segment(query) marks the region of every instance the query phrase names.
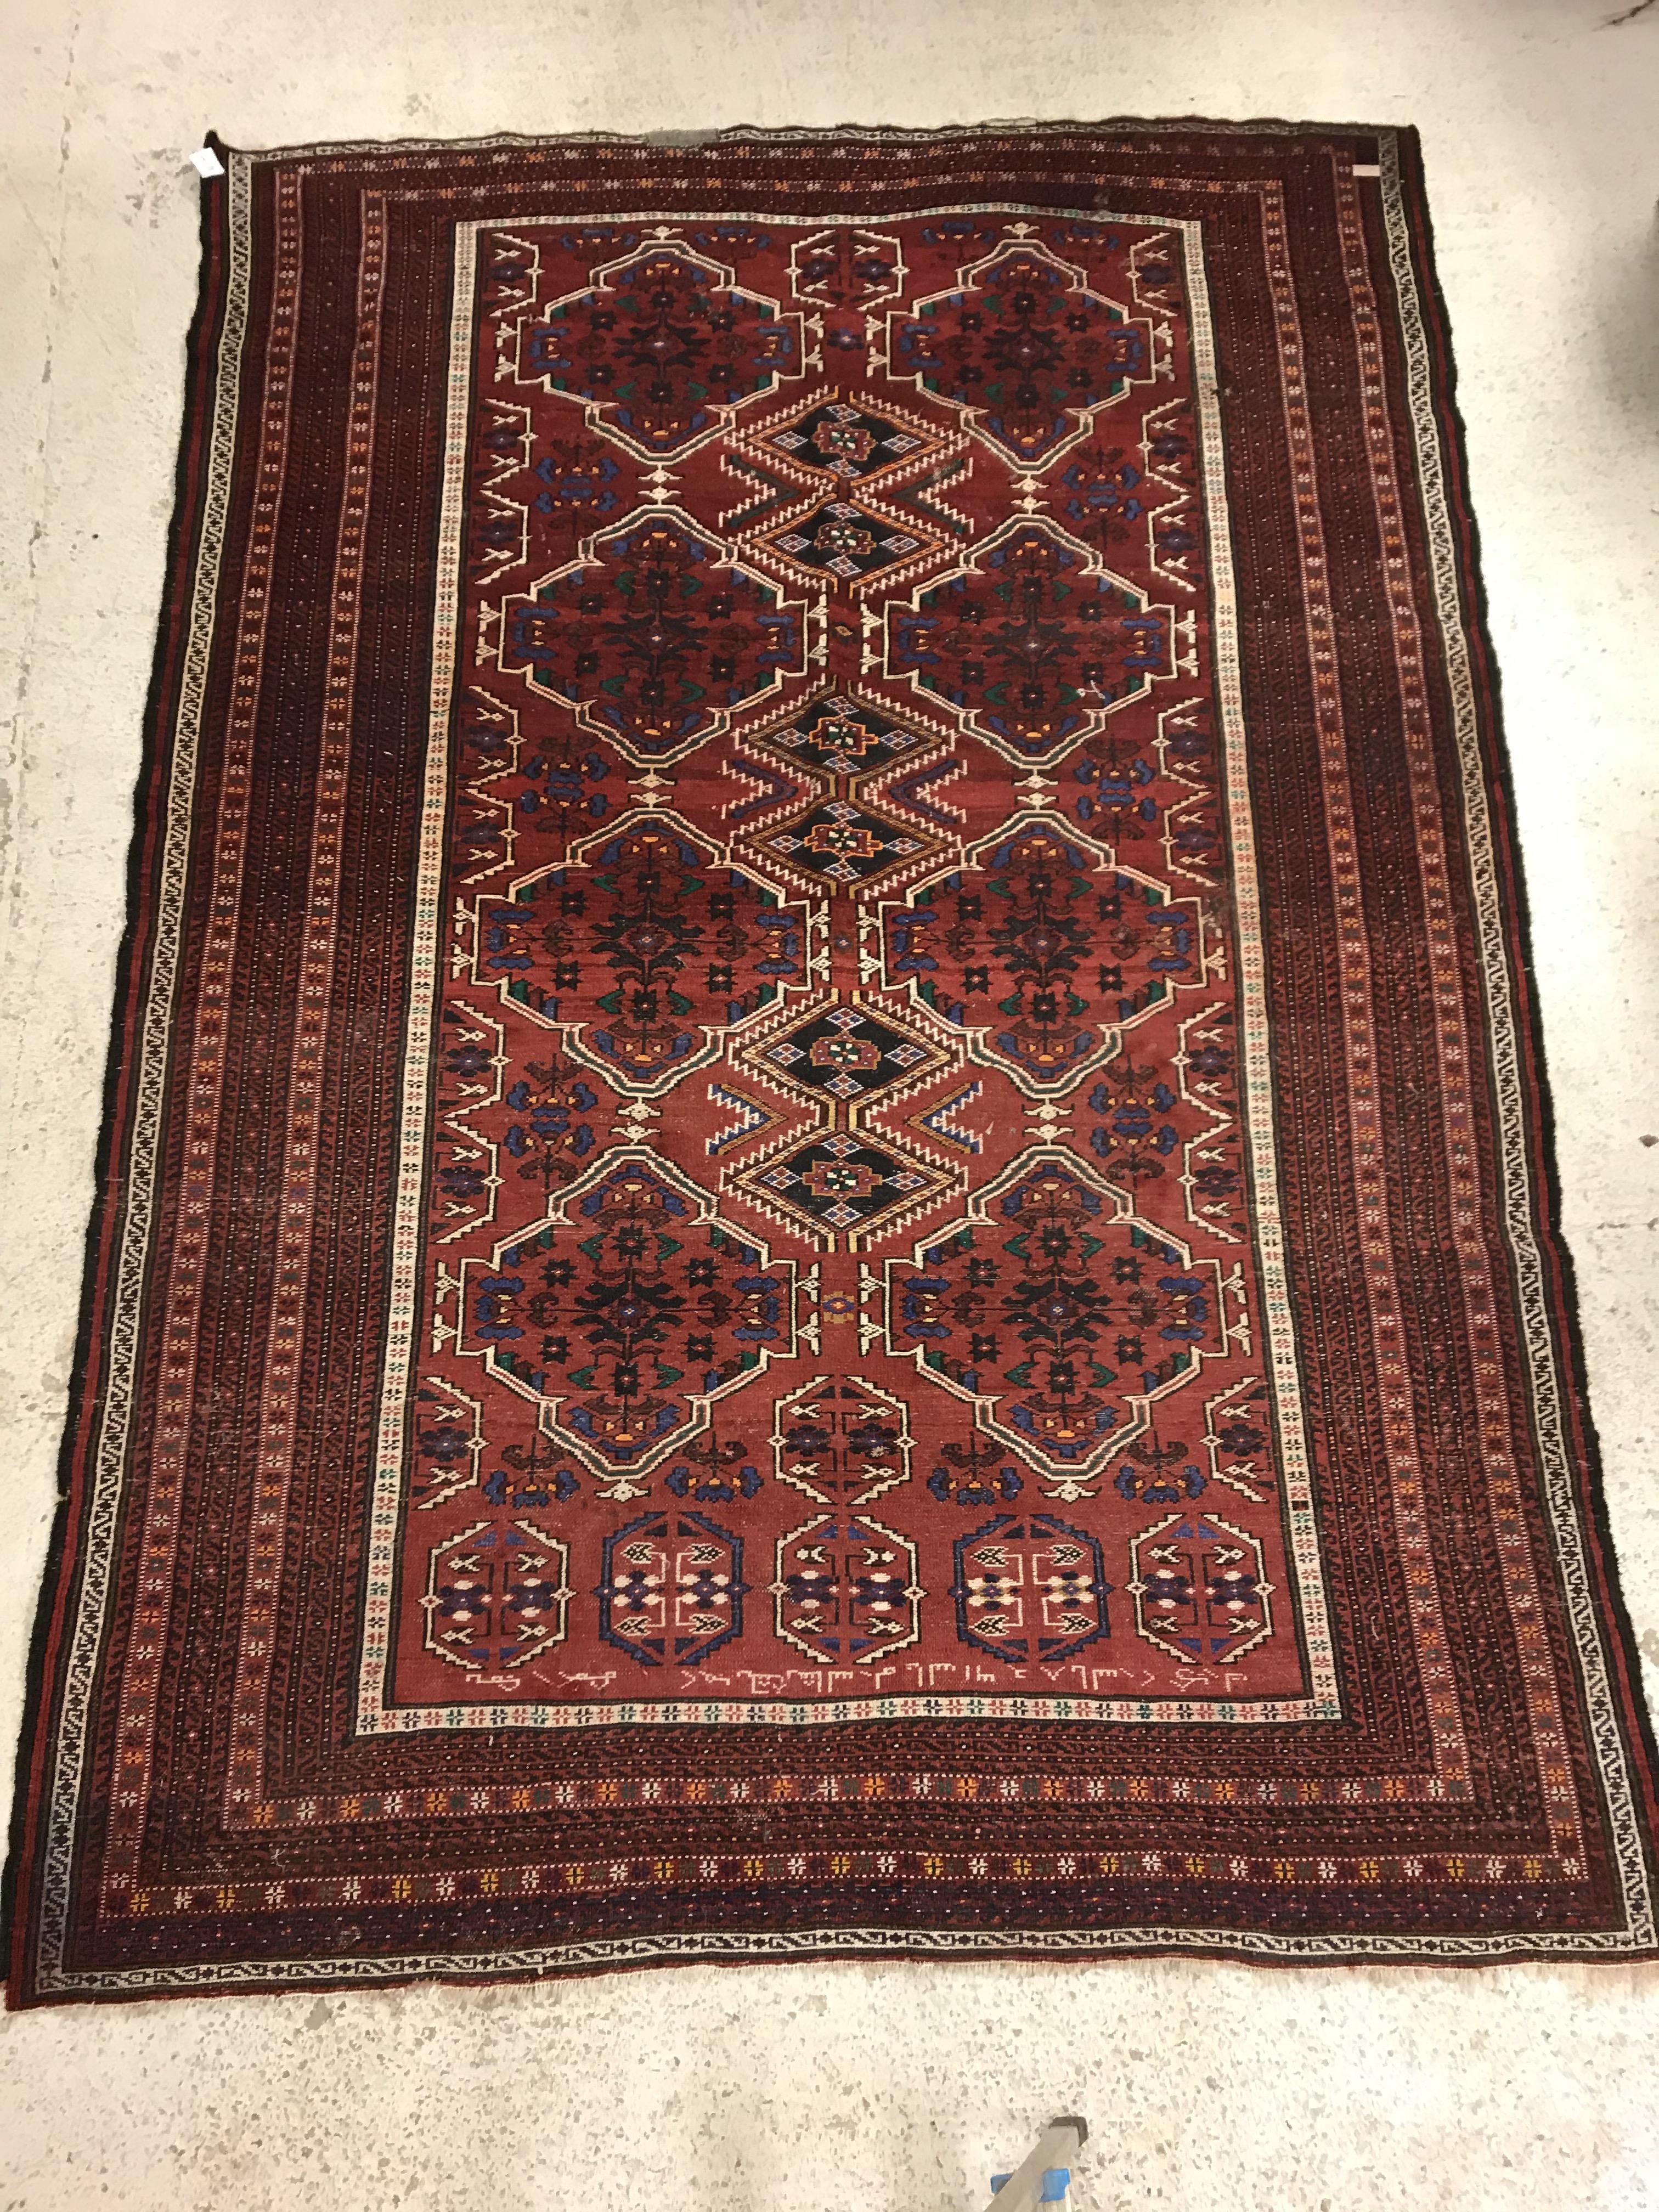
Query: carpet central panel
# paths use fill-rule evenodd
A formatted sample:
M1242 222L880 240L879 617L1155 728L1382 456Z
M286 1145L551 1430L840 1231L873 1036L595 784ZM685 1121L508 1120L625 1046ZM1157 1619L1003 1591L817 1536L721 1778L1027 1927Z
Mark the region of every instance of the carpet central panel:
M204 192L204 264L63 1516L42 1617L13 1856L14 2002L830 1953L1074 1954L1164 1948L1283 1960L1635 1955L1654 1948L1650 1753L1605 1540L1547 1174L1498 743L1413 134L1188 125L728 136L696 149L594 139L234 153Z

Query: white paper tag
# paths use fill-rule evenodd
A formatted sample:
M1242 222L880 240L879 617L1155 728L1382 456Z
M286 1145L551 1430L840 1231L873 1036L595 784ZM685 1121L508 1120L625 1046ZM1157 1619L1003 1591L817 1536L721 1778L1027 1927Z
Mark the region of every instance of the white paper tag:
M210 148L204 146L192 152L188 158L190 163L202 178L205 179L222 176L226 173L224 165Z

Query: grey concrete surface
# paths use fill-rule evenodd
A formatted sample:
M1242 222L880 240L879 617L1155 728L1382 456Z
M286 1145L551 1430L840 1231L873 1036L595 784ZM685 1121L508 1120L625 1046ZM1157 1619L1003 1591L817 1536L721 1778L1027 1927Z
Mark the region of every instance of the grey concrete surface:
M1530 878L1564 1188L1615 1533L1645 1652L1659 1661L1656 1256L1659 1252L1659 786L1653 594L1659 478L1659 239L1655 222L1659 9L1614 27L1608 0L6 0L0 297L0 624L8 757L0 769L0 1741L12 1741L68 1379L143 696L159 595L196 260L194 181L182 163L208 124L248 146L327 137L1169 113L1414 122L1423 130ZM0 2026L0 2208L557 2205L768 2212L968 2209L1051 2111L1082 2110L1095 2124L1077 2192L1086 2210L1206 2205L1309 2212L1644 2206L1659 2197L1659 1972L1639 1969L1268 1971L1154 1960L1085 1967L854 1966L658 1972L533 1989L225 1999L8 2016Z

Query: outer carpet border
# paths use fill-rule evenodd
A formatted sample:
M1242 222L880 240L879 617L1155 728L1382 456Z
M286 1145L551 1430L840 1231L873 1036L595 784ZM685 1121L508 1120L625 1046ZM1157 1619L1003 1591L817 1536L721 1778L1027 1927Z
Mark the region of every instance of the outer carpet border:
M70 2003L127 2003L201 1996L283 1996L364 1988L477 1987L592 1978L603 1974L698 1966L827 1966L899 1958L952 1967L991 1962L1029 1966L1103 1965L1112 1959L1174 1958L1282 1971L1411 1968L1628 1965L1649 1954L1620 1947L1617 1936L1562 1936L1559 1949L1535 1936L1271 1936L1219 1928L1010 1930L938 1929L848 1923L781 1931L684 1932L659 1936L590 1938L567 1944L468 1954L392 1954L349 1961L336 1958L119 1971L94 1978L98 1985L76 1989L70 1978L26 2001L27 2008Z
M836 125L767 126L746 124L698 129L537 134L504 131L459 139L403 138L329 141L258 149L232 149L249 162L264 164L357 155L471 152L499 148L521 153L536 149L599 146L696 152L729 144L823 143L848 139L880 143L928 143L1003 134L1032 137L1096 137L1113 131L1174 135L1197 131L1243 135L1311 137L1377 137L1389 131L1403 135L1410 125L1359 122L1298 121L1269 118L1239 119L1119 116L1103 118L1000 118L916 127L851 122ZM205 142L222 154L226 143L210 131Z
M0 1969L7 1972L8 2003L15 2002L21 1873L36 1813L33 1775L49 1749L41 1726L60 1609L67 1620L80 1578L63 1574L73 1522L80 1518L75 1468L77 1439L86 1414L99 1304L100 1249L122 1194L112 1174L124 1116L120 1101L128 1021L142 979L151 923L149 854L166 808L165 763L172 722L166 709L178 679L170 681L206 494L205 471L191 484L204 419L203 397L215 378L215 338L223 308L222 192L204 178L199 191L198 297L185 337L181 425L173 475L173 499L163 559L161 597L144 708L125 876L125 918L115 964L110 1039L104 1072L90 1208L83 1243L79 1310L56 1474L53 1516L26 1664L22 1712L6 1856L0 1875ZM206 143L218 149L222 143L210 131Z
M1479 517L1470 495L1467 428L1456 398L1458 375L1449 311L1436 262L1433 227L1419 133L1401 126L1394 132L1401 155L1412 253L1435 349L1434 398L1460 537L1454 550L1465 630L1478 653L1481 698L1478 727L1498 829L1508 900L1503 916L1510 975L1518 989L1521 1034L1525 1040L1529 1153L1540 1175L1542 1205L1535 1192L1533 1211L1540 1246L1553 1274L1553 1333L1572 1390L1571 1412L1583 1448L1583 1464L1574 1464L1575 1490L1595 1542L1597 1571L1613 1626L1616 1649L1636 1725L1636 1741L1624 1731L1628 1748L1640 1754L1642 1794L1651 1814L1659 1769L1659 1738L1644 1688L1640 1650L1623 1586L1606 1498L1604 1458L1590 1397L1577 1272L1565 1230L1553 1097L1534 955L1534 928L1511 757L1505 732L1501 676L1482 568Z
M1468 452L1445 300L1436 267L1419 136L1411 125L1121 118L1096 122L1006 120L914 130L872 125L771 130L744 125L700 133L501 134L469 140L362 141L240 151L252 166L325 155L611 144L656 148L862 139L889 143L939 143L1005 131L1050 137L1126 131L1395 137L1401 154L1413 257L1436 348L1435 412L1456 496L1455 568L1466 626L1480 662L1482 752L1502 832L1505 882L1515 905L1504 920L1512 974L1519 987L1533 1101L1530 1156L1542 1173L1544 1205L1533 1210L1555 1284L1554 1334L1570 1376L1584 1458L1575 1474L1631 1704L1647 1807L1659 1756L1607 1510L1601 1451L1590 1411L1575 1270L1561 1224L1561 1188L1540 1013L1533 978L1531 915L1515 831L1516 807L1474 516L1468 497ZM1028 1931L847 1927L594 1940L532 1951L283 1961L137 1970L130 1985L76 1989L72 1974L22 2003L118 2002L198 1993L258 1994L360 1986L520 1982L674 1964L815 1963L898 1956L945 1961L1099 1962L1109 1956L1196 1956L1260 1966L1575 1964L1650 1956L1610 1930L1542 1938L1523 1933L1445 1937L1334 1933L1309 1937L1227 1928ZM212 332L222 305L224 270L214 282L223 201L214 179L201 188L199 292L187 339L183 422L127 867L127 912L119 952L76 1346L43 1589L31 1639L9 1849L0 1890L0 1923L9 1945L18 1933L20 1863L35 1812L33 1783L58 1604L79 1583L58 1587L72 1528L74 1445L87 1408L100 1241L119 1192L112 1186L125 1036L148 927L146 854L155 817L167 678L205 489L190 483L203 389L213 373ZM205 143L222 155L226 144L210 131Z

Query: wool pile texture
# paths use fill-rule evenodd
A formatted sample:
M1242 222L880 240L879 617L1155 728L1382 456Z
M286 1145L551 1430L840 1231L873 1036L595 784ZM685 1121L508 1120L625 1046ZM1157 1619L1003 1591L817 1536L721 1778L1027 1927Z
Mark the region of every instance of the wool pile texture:
M1609 1556L1553 1193L1505 779L1416 139L1409 131L1176 123L309 148L222 156L203 195L204 259L60 1518L37 1638L10 1874L12 2003L826 1954L1084 1956L1160 1949L1288 1961L1631 1958L1655 1949L1652 1754Z

